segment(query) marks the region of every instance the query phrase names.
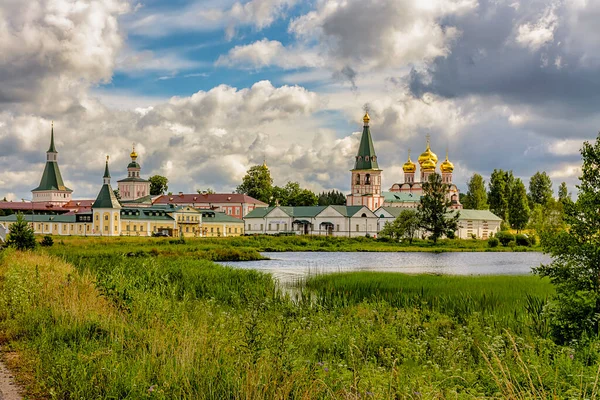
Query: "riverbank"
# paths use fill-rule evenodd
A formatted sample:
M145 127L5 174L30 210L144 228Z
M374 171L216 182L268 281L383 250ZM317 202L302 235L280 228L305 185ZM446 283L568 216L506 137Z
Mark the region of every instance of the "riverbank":
M438 253L449 252L516 252L541 251L540 246L489 247L487 241L471 239L443 239L434 244L432 241L416 239L411 243L400 243L364 237L352 238L317 236L280 236L259 235L253 236L214 238L191 238L181 242L177 239L167 238L109 237L55 237L55 247L65 246L84 250L88 252L100 253L109 250L113 252L130 252L134 249L141 252L160 254L178 254L182 252L192 253L199 252L231 251L233 258L238 251L240 261L259 258L258 252L324 251L329 252L434 252ZM213 254L212 260L219 261L236 261L235 259L223 260Z
M560 396L589 397L596 391L598 348L594 343L579 348L554 345L547 337L547 325L541 311L552 289L548 282L535 277L445 277L368 274L347 274L313 278L302 287L295 302L278 290L269 274L223 267L191 255L184 247L152 256L128 256L145 249L131 245L128 253L65 244L34 253L3 252L0 262L0 329L3 345L22 354L23 370L32 372L34 378L29 391L57 398L277 398L473 398L477 397L528 398Z

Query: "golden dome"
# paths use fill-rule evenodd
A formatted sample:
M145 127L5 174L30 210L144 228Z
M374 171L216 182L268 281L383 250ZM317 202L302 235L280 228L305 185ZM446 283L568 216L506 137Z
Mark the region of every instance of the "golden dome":
M410 151L409 149L408 159L406 163L404 163L403 167L403 171L406 173L414 173L416 170L416 164L413 162L412 161L410 157Z
M363 116L363 121L365 125L368 125L370 121L370 117L368 113L369 112L366 112L364 118Z
M130 158L131 156L132 160L135 160L138 156L138 155L135 150L135 145L133 145L132 152L130 154Z
M446 153L446 158L445 160L440 166L441 171L445 173L452 173L454 168L454 167L453 163L450 162L448 158L448 153Z
M432 160L434 159L428 159L426 160L425 160L420 164L423 171L434 171L436 166L436 163Z
M438 159L437 155L431 151L430 146L429 135L427 135L427 143L426 150L419 156L418 161L421 166L423 166L423 163L428 160L432 160L434 164L434 168L437 163Z

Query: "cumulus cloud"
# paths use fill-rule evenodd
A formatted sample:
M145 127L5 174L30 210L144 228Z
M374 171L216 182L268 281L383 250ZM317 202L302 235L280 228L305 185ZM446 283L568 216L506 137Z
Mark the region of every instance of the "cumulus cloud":
M116 56L122 44L122 38L118 29L117 16L127 11L128 7L126 0L101 0L74 3L67 0L34 0L30 1L8 0L0 4L0 61L0 103L22 103L35 102L38 107L35 111L45 113L64 112L79 104L62 96L64 93L75 94L82 92L82 84L110 81Z
M549 6L535 23L530 22L519 25L517 30L516 41L521 46L526 47L533 51L539 50L544 45L553 41L554 37L554 33L558 24L558 18L555 12L555 6Z
M284 47L281 42L273 40L264 39L247 45L236 46L229 51L227 55L223 55L219 57L216 63L217 66L235 66L243 68L258 68L270 66L277 66L286 69L293 69L301 67L315 67L322 66L323 62L317 54L310 50L306 49L294 49Z

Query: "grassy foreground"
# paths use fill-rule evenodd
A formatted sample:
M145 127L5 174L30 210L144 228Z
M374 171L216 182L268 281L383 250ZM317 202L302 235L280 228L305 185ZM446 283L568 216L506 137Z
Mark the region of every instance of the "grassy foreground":
M390 242L363 237L353 238L317 236L282 236L258 235L249 236L218 238L198 238L186 239L184 244L179 244L177 239L168 238L108 237L57 237L55 247L66 246L69 250L73 247L83 249L88 253L103 253L108 249L112 252L124 252L137 251L169 254L192 253L229 250L244 251L245 256L241 256L241 262L246 258L252 259L251 252L284 252L288 251L367 252L458 252L491 251L495 252L530 251L541 251L539 246L530 247L518 246L513 248L499 246L491 249L485 240L463 239L442 239L435 244L428 240L415 239L412 244Z
M301 398L311 399L466 398L486 397L507 398L595 398L597 393L599 347L597 342L576 347L559 347L547 339L539 309L552 290L548 282L534 277L448 277L363 273L324 276L309 280L296 302L279 293L270 277L259 272L222 267L185 250L153 253L130 244L128 253L83 246L56 245L46 252L22 253L7 250L0 254L0 343L18 355L18 375L33 398L83 399L100 398L266 399Z

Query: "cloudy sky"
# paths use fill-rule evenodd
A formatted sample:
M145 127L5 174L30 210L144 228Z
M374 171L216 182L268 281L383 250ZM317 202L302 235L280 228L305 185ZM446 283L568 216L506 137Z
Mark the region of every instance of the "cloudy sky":
M0 194L16 200L31 197L30 190L39 183L49 139L50 123L53 119L62 174L77 199L94 197L100 187L105 155L110 154L113 181L125 176L131 144L135 142L144 175L160 174L169 177L169 190L189 192L210 187L219 191L233 191L249 166L267 161L277 185L293 179L314 190L349 190L349 173L358 143L364 106L370 108L371 126L386 188L403 179L401 168L410 147L415 156L424 149L426 133L431 133L433 150L442 158L447 147L455 168L455 181L464 191L468 178L476 171L487 178L494 168L510 169L527 180L536 170L549 172L556 186L565 180L573 192L579 171L581 142L594 139L600 124L600 1L587 0L318 0L306 1L294 0L2 0L0 8Z

